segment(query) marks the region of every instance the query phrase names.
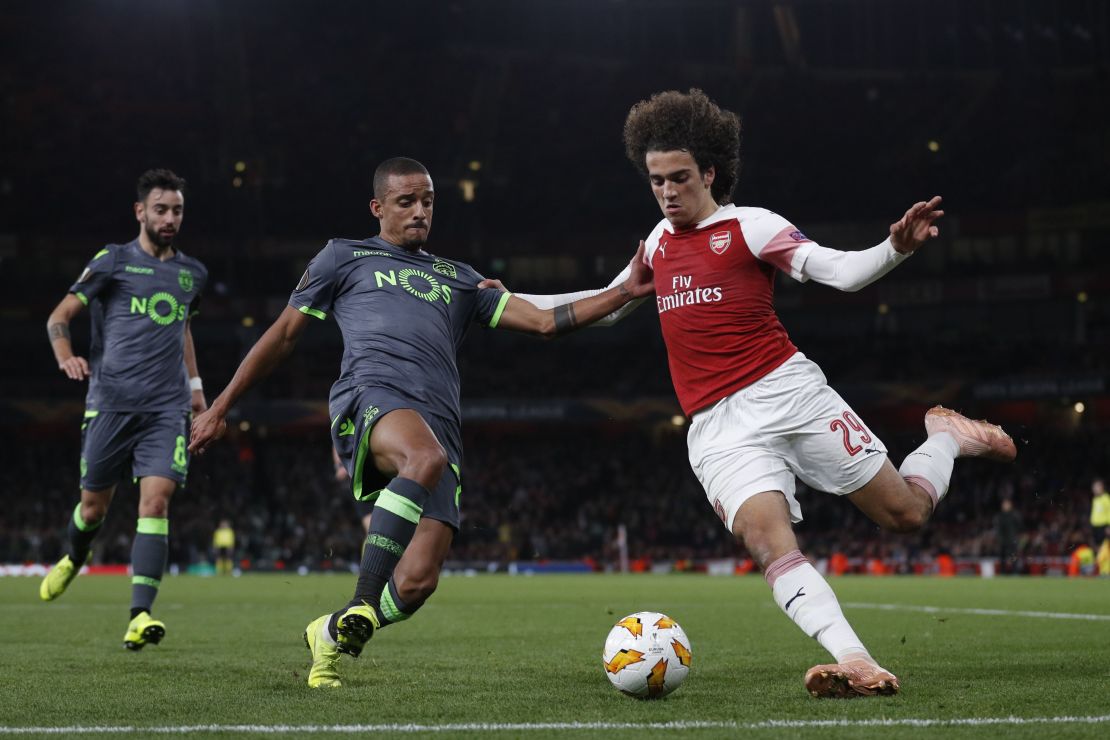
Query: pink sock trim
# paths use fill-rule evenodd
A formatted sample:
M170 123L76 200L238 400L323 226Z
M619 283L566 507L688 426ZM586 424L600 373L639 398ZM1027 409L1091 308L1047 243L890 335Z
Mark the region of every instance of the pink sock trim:
M940 501L935 486L927 479L921 476L913 475L908 476L902 476L907 483L915 484L924 490L929 495L932 500L934 509Z
M807 558L797 549L782 556L767 567L764 572L764 576L770 587L773 588L778 578L800 566L808 563Z

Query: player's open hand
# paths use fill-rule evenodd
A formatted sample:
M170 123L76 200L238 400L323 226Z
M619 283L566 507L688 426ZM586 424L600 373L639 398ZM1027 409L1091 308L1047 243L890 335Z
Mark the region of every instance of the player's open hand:
M891 243L895 250L902 254L911 254L923 245L928 239L938 236L939 231L934 222L944 215L944 211L937 209L941 202L941 196L935 196L928 201L915 203L902 218L890 226Z
M195 418L192 423L189 448L188 449L191 454L202 455L212 443L223 437L227 428L226 420L210 408Z
M634 298L640 298L654 294L654 278L652 268L645 262L645 242L641 240L637 251L630 263L630 276L624 285Z
M74 356L59 364L59 369L63 372L71 379L80 381L88 377L90 374L89 366L85 358Z
M479 282L478 287L479 289L494 288L502 292L508 292L508 290L499 279L494 279L486 278Z

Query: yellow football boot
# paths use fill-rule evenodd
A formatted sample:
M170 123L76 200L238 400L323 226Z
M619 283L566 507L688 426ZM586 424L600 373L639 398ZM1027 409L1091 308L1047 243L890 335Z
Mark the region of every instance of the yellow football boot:
M153 619L147 611L138 614L130 623L124 637L124 648L135 651L141 650L146 644L157 644L164 638L166 630L164 623Z
M312 657L312 664L308 678L308 687L313 688L340 688L342 684L338 674L337 667L340 655L335 643L331 642L326 634L327 625L332 614L326 614L309 623L303 635L305 643Z
M52 601L64 593L68 586L79 573L80 567L75 564L67 554L60 559L51 569L43 579L40 585L40 598L44 601Z
M348 654L356 658L360 655L365 644L372 638L374 631L381 626L375 611L364 602L362 604L348 608L341 614L336 623L337 639L336 647L339 652Z

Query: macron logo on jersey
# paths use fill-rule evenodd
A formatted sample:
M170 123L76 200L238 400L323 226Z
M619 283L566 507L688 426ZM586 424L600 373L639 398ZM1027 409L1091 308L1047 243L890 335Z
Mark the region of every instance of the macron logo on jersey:
M721 287L704 288L692 286L692 276L679 275L672 277L672 293L668 295L657 296L657 307L660 314L673 309L698 304L720 302L723 298L723 293Z

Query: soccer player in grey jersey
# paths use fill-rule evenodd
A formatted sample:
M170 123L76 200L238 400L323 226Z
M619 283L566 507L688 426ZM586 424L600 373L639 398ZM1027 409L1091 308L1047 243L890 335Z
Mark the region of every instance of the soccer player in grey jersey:
M119 480L128 466L140 483L137 532L133 542L131 618L123 644L134 651L163 639L166 625L149 614L164 571L168 549L168 505L177 485L184 485L188 468L187 435L190 414L206 410L189 324L207 280L207 268L172 245L183 219L185 181L167 169L150 170L139 177L134 212L141 229L137 238L126 245L110 244L99 250L48 319L48 334L60 369L72 380L90 380L82 429L81 498L67 527L68 551L41 582L40 597L49 602L62 594L87 560L91 544L104 519ZM89 361L74 354L68 325L87 305L93 318Z
M435 191L427 170L415 160L394 157L376 169L370 211L381 223L381 235L361 241L333 239L313 258L284 311L244 358L230 384L194 422L190 450L199 454L225 432L227 411L243 393L275 367L291 350L309 321L333 313L345 339L341 373L329 396L333 442L350 475L354 496L375 502L354 597L345 607L310 622L304 635L314 661L307 681L310 687L340 687L337 665L341 652L357 656L377 628L409 618L435 590L440 570L459 523L459 498L462 492L459 385L455 354L471 322L550 337L584 326L653 291L650 270L642 263L642 245L626 281L594 297L547 311L495 289L477 289L481 276L468 265L434 256L424 250L431 224Z

